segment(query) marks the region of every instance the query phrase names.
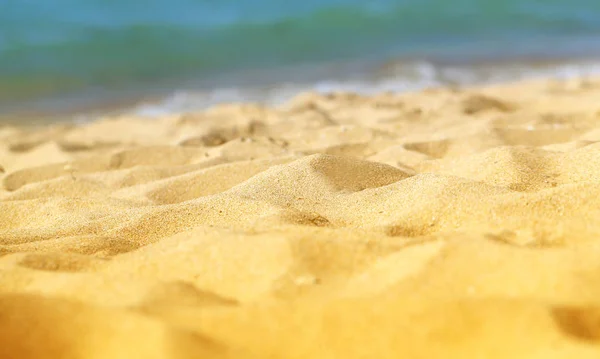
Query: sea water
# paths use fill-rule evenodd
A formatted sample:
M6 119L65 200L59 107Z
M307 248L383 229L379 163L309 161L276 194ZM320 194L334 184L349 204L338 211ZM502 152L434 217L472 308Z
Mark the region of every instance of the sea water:
M80 103L96 104L152 98L154 103L137 108L140 112L155 113L186 110L226 101L278 102L304 90L330 91L343 90L370 92L385 90L402 91L437 85L500 81L533 76L558 76L597 73L596 58L600 59L600 0L594 0L170 0L0 0L0 113L36 107L54 109Z

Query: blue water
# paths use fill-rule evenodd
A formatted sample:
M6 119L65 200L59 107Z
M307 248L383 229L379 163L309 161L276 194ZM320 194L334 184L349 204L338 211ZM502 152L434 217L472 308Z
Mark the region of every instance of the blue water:
M465 63L472 61L512 61L522 59L565 59L597 56L600 51L600 0L304 0L300 1L266 0L0 0L0 109L25 105L31 101L95 91L102 93L157 87L199 86L208 79L214 84L234 74L282 68L297 68L356 61L426 60Z

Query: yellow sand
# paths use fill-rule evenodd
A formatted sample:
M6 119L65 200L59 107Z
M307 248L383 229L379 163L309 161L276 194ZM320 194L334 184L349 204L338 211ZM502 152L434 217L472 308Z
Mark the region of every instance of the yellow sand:
M600 358L600 80L571 80L566 82L540 81L475 89L430 90L406 95L383 94L376 96L303 94L278 109L239 104L154 120L127 117L109 118L85 125L55 125L36 128L0 128L0 358L367 358Z

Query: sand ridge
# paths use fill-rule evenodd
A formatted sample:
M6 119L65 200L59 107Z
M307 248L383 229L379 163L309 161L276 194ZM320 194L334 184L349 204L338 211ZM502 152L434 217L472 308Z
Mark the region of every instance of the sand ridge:
M600 80L580 79L565 81L536 81L481 88L430 89L415 93L368 96L346 93L325 95L304 93L278 108L247 104L222 105L205 111L151 119L128 116L108 117L87 124L0 128L0 358L452 358L596 358L600 356L600 110Z

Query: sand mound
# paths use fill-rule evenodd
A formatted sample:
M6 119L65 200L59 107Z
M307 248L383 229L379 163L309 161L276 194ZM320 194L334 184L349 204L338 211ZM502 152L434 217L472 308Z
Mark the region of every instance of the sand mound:
M156 120L128 117L108 118L84 125L50 125L37 128L0 127L0 358L471 358L600 358L600 106L600 83L587 79L584 87L554 82L523 83L470 90L431 90L403 95L303 94L279 108L235 104Z

